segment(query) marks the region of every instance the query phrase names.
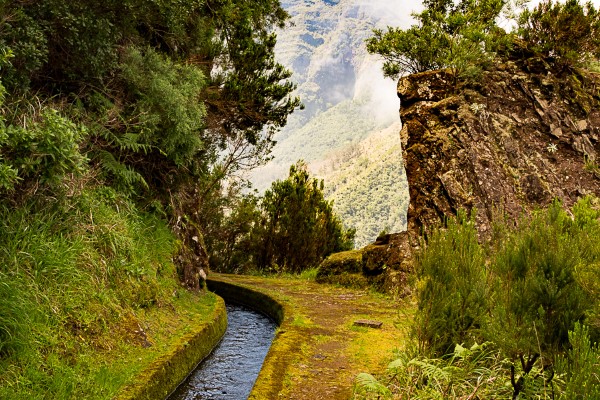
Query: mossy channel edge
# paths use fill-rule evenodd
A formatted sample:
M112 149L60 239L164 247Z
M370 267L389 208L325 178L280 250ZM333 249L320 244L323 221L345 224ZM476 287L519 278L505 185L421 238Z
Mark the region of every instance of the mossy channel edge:
M225 281L226 276L218 276L208 279L207 284L209 289L229 302L240 304L271 317L277 324L279 328L266 356L261 369L248 399L252 400L277 399L284 385L284 377L288 367L289 352L301 342L301 338L295 337L293 330L288 331L286 328L293 313L286 306L285 301L281 301L263 292L238 284Z
M224 299L218 298L212 315L208 322L194 327L193 331L185 335L174 345L170 351L157 359L142 372L138 376L134 382L123 389L113 400L162 400L175 390L180 383L190 374L203 359L207 357L221 340L227 328L227 317Z

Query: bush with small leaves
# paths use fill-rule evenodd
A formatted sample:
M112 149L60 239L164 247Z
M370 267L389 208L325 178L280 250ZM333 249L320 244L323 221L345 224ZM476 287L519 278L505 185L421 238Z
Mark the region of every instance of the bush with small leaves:
M593 60L597 61L600 56L600 12L590 3L582 4L577 0L569 0L563 3L550 0L544 0L532 10L526 10L520 15L519 20L518 34L525 42L528 50L537 56L542 58L549 63L554 71L561 73L586 64Z
M497 26L496 21L505 4L504 0L462 0L458 2L451 0L428 0L424 2L425 10L420 13L413 14L418 23L405 30L391 27L385 33L381 30L374 30L374 36L367 40L367 50L371 53L378 54L384 58L384 75L391 77L444 68L448 68L455 80L455 85L460 81L474 82L492 59L495 43L505 36L502 30Z
M479 331L488 308L489 289L487 283L486 255L484 249L478 242L474 216L468 217L464 212L460 212L457 218L448 220L445 228L434 232L429 239L417 259L417 271L419 276L418 311L415 320L415 334L423 349L430 351L435 355L442 356L452 350L456 343L475 343L480 337Z

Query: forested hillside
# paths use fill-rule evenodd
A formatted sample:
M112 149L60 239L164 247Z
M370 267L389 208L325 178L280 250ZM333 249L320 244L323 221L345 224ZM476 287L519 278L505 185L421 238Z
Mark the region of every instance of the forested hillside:
M371 133L366 139L330 154L320 162L313 165L319 176L325 176L326 185L325 193L328 198L334 199L334 208L343 219L344 223L357 228L355 243L358 248L372 242L384 231L388 233L405 231L406 227L406 214L409 200L400 139L398 133L400 129L400 122L383 130Z
M276 59L295 73L291 79L298 84L297 92L306 108L291 115L287 126L273 138L278 142L273 151L274 159L251 175L251 181L261 191L273 180L284 177L289 165L301 159L307 162L310 171L326 181L326 187L344 185L345 191L327 190L327 198L334 201L334 208L341 218L357 231L356 244L361 246L374 241L378 233L387 228L397 230L403 229L403 225L392 221L400 221L405 213L403 205L407 200L407 191L391 189L384 174L372 173L370 186L379 188L379 193L391 200L384 208L369 196L346 197L348 193L361 191L362 180L346 176L345 184L337 181L339 175L330 169L324 170L319 166L343 151L348 157L346 161L347 168L357 168L361 161L351 149L362 147L373 170L388 170L398 182L405 181L399 152L395 161L390 158L380 159L377 150L370 154L372 147L360 143L372 135L377 138L379 132L399 122L398 114L399 102L394 92L395 82L380 75L381 64L376 57L368 54L364 42L371 34L372 28L382 28L393 23L407 24L411 17L400 2L387 0L369 2L353 0L329 1L290 0L282 2L283 6L291 15L292 26L278 32Z

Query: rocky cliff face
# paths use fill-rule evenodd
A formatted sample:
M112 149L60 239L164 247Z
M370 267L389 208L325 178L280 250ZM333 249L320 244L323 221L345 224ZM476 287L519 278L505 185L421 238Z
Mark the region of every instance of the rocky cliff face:
M408 213L408 230L413 237L439 223L445 216L454 215L458 209L477 209L477 220L481 235L489 232L493 218L504 212L511 218L548 204L556 197L569 208L578 198L587 194L600 195L600 171L598 167L600 147L600 115L598 89L599 77L591 77L586 88L575 81L569 82L561 81L546 73L528 73L514 64L507 63L484 76L479 87L454 95L450 89L448 77L441 70L408 76L398 82L398 95L401 99L402 139L410 197Z
M402 78L398 84L403 126L400 134L410 197L407 218L408 232L388 235L361 250L359 274L369 280L369 284L378 284L386 290L401 294L406 293L403 286L411 269L412 250L418 245L421 234L439 225L445 217L455 215L459 209L477 209L476 218L480 235L485 238L490 232L494 219L504 215L513 219L547 205L558 197L566 207L571 207L579 198L588 194L600 195L600 73L585 80L559 80L546 73L531 73L512 63L507 63L486 74L477 86L455 93L449 76L443 71L431 71ZM342 271L324 262L319 276L323 281L340 282L358 271Z

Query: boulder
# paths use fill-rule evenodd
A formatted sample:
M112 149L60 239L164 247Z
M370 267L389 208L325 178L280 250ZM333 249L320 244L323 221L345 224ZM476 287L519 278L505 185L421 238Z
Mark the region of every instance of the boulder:
M318 282L325 282L327 277L350 273L360 273L362 270L362 250L352 250L348 251L335 253L326 258L319 266L316 278Z

